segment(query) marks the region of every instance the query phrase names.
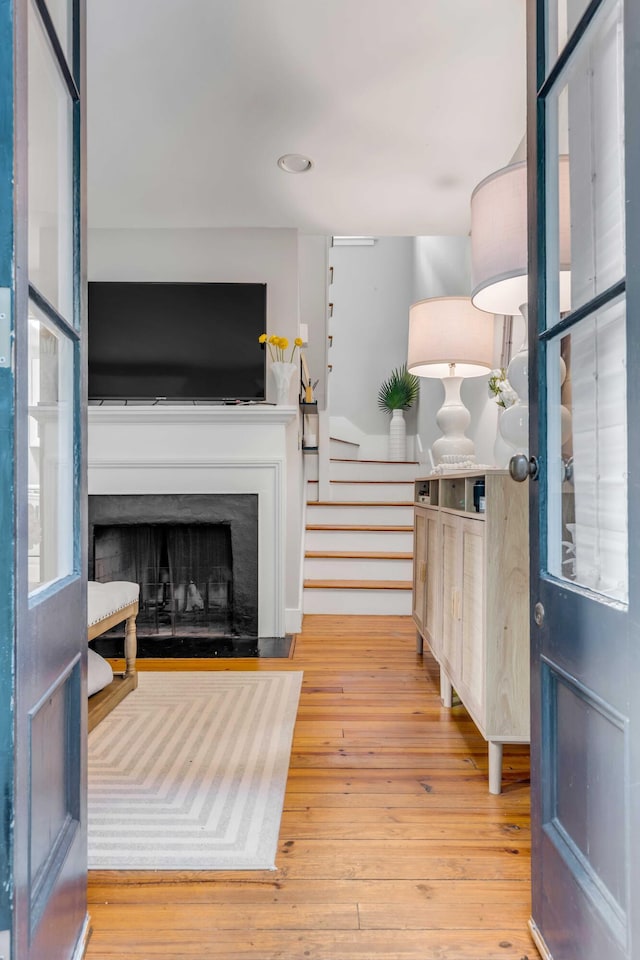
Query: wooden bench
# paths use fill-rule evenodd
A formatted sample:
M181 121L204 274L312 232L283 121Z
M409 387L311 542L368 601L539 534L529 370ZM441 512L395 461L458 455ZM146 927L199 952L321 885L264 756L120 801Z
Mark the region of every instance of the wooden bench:
M139 603L139 584L123 581L115 581L108 583L88 582L88 641L93 640L119 623L125 622L125 638L124 645L125 669L123 673L114 674L111 682L89 697L88 706L88 726L89 732L129 693L137 687L136 657L137 653L136 620Z

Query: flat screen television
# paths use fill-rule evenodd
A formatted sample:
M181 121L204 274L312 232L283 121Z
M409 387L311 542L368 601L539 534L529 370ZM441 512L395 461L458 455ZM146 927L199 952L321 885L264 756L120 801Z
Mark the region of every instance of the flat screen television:
M88 392L90 400L186 401L265 400L265 349L257 340L266 329L266 283L201 283L93 281L88 283Z

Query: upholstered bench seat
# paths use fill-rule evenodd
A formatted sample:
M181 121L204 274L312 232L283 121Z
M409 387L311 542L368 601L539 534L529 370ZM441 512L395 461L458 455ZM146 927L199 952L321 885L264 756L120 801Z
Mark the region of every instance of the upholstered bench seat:
M104 583L89 580L87 598L87 617L89 629L102 623L113 615L118 614L133 603L137 603L139 596L139 584L126 581L115 581ZM106 632L103 626L96 635Z
M88 641L94 639L125 620L125 672L115 676L110 664L94 651L89 650L88 669L89 716L88 727L90 731L102 719L130 692L137 686L136 659L136 627L135 622L138 610L139 585L133 582L117 581L102 583L89 580L87 603Z

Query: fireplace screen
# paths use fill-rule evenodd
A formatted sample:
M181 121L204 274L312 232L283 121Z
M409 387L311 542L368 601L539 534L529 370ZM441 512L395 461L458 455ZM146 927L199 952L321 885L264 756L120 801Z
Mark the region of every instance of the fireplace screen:
M179 638L225 636L231 632L234 621L234 592L231 530L229 523L166 524L146 524L94 526L94 570L96 580L125 580L138 582L140 586L140 607L137 623L138 637L168 637Z

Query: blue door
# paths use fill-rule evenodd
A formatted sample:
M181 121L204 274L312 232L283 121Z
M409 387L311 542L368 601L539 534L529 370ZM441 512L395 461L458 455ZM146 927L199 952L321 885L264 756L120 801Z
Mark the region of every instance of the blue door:
M545 954L559 960L637 960L640 953L640 541L638 537L640 461L640 129L637 98L640 91L640 5L634 0L529 0L529 46L530 380L532 390L531 451L539 456L539 481L532 484L532 749L533 881L532 930ZM560 313L560 289L570 283L570 311ZM570 262L561 262L560 251L570 249Z
M20 960L63 960L80 955L86 924L86 821L85 796L86 686L86 599L84 543L83 427L84 355L81 335L84 295L82 279L82 133L80 93L83 87L82 3L71 0L0 0L0 512L0 728L3 837L0 864L0 956Z

